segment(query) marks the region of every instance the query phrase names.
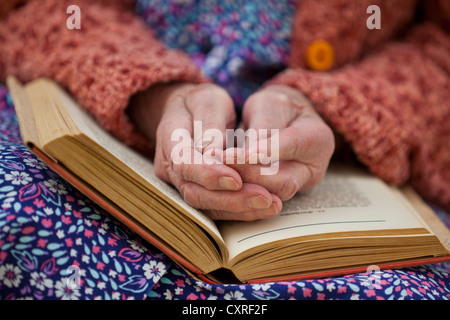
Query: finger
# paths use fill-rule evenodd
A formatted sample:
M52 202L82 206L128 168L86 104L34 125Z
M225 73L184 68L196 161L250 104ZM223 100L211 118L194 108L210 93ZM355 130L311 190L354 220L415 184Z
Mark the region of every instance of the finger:
M282 209L282 203L280 199L273 195L273 204L267 209L254 210L243 212L233 212L217 210L207 210L206 213L214 220L230 220L247 221L251 221L270 218L279 215Z
M261 174L268 166L256 164L234 165L229 165L238 172L243 180L247 183L257 184L267 189L271 193L276 195L283 201L291 199L297 192L306 190L310 187L311 175L311 171L304 164L294 161L287 161L283 160L278 163L279 167L274 175Z
M239 192L227 191L215 191L209 190L198 184L191 182L181 182L179 186L177 187L186 202L194 208L208 210L214 210L234 212L243 212L262 209L267 209L273 204L273 197L266 189L260 186L252 184L244 184L242 188Z
M237 191L241 189L243 184L241 177L235 170L223 164L212 164L212 165L204 163L186 163L182 162L178 164L174 164L172 168L174 173L182 180L192 182L201 185L209 190L222 190ZM198 153L201 158L202 156L198 151L192 148L192 152Z
M243 181L260 184L265 187L271 192L278 195L283 200L287 200L295 194L295 189L302 191L307 190L316 185L323 177L326 171L334 149L334 139L332 133L320 128L317 124L312 125L309 127L306 125L299 127L290 127L282 130L278 133L265 140L261 140L256 144L250 146L247 155L247 162L250 166L244 170L235 166L230 166L234 169L239 172ZM258 167L254 164L260 164Z
M259 163L267 164L269 156L271 161L275 161L278 156L278 160L293 160L308 163L311 159L328 161L334 149L334 137L331 130L323 121L320 117L313 115L303 116L294 120L289 127L280 130L269 138L260 140L249 146L248 155L248 159L252 159L257 158Z
M235 115L233 102L225 90L215 85L208 84L206 85L201 85L188 93L185 100L187 108L192 115L194 122L194 142L197 149L203 153L209 151L208 155L214 158L216 150L223 150L226 142L226 129L234 127Z
M194 148L192 136L192 116L182 104L182 98L174 99L163 116L160 123L157 134L158 148L162 149L161 163L165 163L164 170L172 171L180 180L191 181L201 185L210 190L239 190L242 186L242 181L238 173L231 168L224 165L220 162L208 162L204 156Z
M156 141L154 163L155 174L161 179L169 183L173 183L169 174L173 167L172 156L172 150L177 145L177 141L172 141L172 134L179 132L181 135L184 131L188 141L191 134L192 128L192 120L191 115L187 112L183 106L183 98L180 96L176 96L166 108L157 127L156 134Z

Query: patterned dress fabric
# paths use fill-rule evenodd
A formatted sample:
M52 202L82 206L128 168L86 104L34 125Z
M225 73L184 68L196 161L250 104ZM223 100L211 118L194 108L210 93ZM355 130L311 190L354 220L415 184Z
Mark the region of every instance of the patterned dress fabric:
M395 270L386 270L375 274L365 273L325 279L245 285L211 285L194 280L161 252L144 241L72 187L26 149L21 140L20 131L12 102L6 87L0 84L0 299L105 299L212 300L329 299L415 299L450 300L450 262ZM436 208L440 217L450 228L450 214Z

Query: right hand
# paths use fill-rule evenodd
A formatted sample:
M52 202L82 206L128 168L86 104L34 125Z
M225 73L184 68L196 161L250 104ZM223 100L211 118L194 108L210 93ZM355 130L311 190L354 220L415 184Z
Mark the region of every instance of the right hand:
M212 84L171 83L152 86L149 90L138 95L131 106L130 114L131 118L146 136L156 143L154 161L155 174L163 180L175 186L180 192L186 202L194 208L202 209L214 220L253 220L267 218L277 215L281 210L282 204L280 198L272 194L260 185L249 183L243 183L241 177L237 171L223 163L207 164L203 161L200 165L192 162L176 164L171 158L172 149L181 142L172 140L172 133L178 129L186 129L190 134L190 147L192 153L209 154L215 149L223 150L225 146L226 129L234 129L236 117L232 100L224 89ZM202 121L202 132L211 129L221 130L224 141L214 141L206 145L201 141L194 141L194 121Z

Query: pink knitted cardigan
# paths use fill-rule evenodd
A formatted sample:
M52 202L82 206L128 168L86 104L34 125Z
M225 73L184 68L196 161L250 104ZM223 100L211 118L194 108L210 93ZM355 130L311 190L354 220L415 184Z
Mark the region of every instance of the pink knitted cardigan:
M288 85L300 89L313 103L323 117L351 146L360 161L374 173L389 183L399 185L408 182L424 197L450 210L450 35L436 24L410 25L417 6L416 0L363 0L359 1L345 0L322 1L301 0L293 27L291 67L269 82ZM0 17L7 16L0 23L0 82L9 74L17 75L24 82L43 76L56 79L110 132L129 145L145 154L152 146L128 119L125 110L132 95L158 82L179 81L203 82L208 81L183 53L166 49L140 21L125 9L132 1L114 1L16 0L0 4ZM306 49L314 40L326 40L334 47L335 59L333 69L327 72L316 72L306 69L305 58ZM382 30L367 30L365 9L372 4L380 5L382 15ZM66 26L68 4L78 4L82 11L82 30L68 30ZM439 16L430 16L443 24L450 22L450 9L444 0L425 1L425 7L439 7ZM24 7L11 11L15 3L26 3ZM405 33L401 41L392 38L400 32Z
M125 111L131 96L137 92L144 90L157 82L184 81L199 82L207 80L184 53L166 49L163 45L144 24L123 7L121 1L96 1L36 0L29 2L17 11L10 13L0 26L0 82L8 75L14 75L26 82L38 77L47 77L56 80L70 92L96 119L103 127L125 143L145 154L150 154L149 150L153 147L129 120ZM67 6L78 3L81 11L81 30L69 30L66 26L66 21L69 16L66 12Z

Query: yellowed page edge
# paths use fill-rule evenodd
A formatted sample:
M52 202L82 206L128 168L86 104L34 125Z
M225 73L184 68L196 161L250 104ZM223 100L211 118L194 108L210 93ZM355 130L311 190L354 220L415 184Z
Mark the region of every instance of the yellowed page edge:
M379 179L367 173L355 173L351 171L330 168L324 180L315 188L309 192L298 194L285 205L279 216L269 219L250 223L244 222L223 222L218 226L230 253L230 259L251 248L273 242L290 238L329 233L374 230L423 229L425 233L427 230L420 220L407 209L401 201L392 193L387 185ZM357 197L353 195L346 195L346 193L363 192L360 190L365 190L356 203L354 207L341 207L317 208L301 210L295 208L301 208L307 203L318 206L328 201L327 195L340 194L344 197ZM340 199L333 199L337 204ZM346 191L345 184L349 186Z

